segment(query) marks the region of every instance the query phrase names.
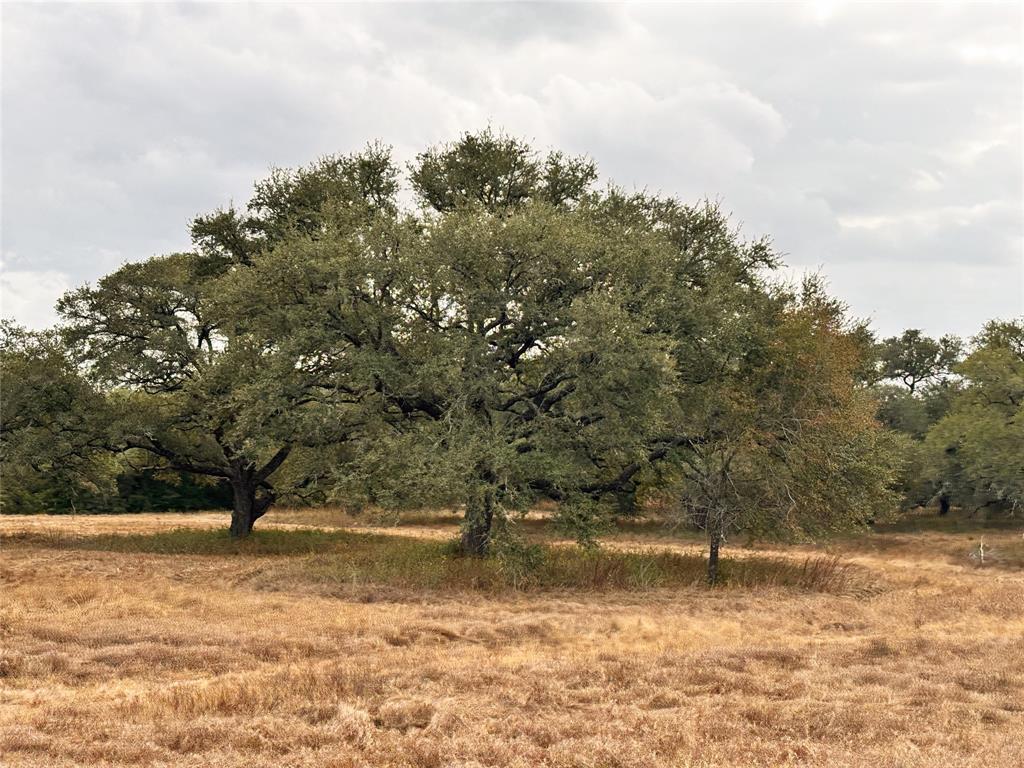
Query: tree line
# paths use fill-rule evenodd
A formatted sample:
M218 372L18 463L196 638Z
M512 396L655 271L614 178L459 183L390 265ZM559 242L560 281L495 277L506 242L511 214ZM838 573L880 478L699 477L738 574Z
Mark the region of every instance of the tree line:
M814 535L862 525L906 500L1015 507L1024 499L1020 410L1024 388L1024 322L992 322L967 351L957 339L931 340L914 331L879 343L814 276L795 286L778 279L780 259L768 239L746 240L717 206L600 185L591 159L538 150L516 138L486 130L425 151L404 169L380 143L295 170L276 170L256 184L249 203L199 216L191 224L192 249L130 264L61 298L58 327L39 333L4 325L0 350L0 455L4 511L52 509L81 498L117 498L112 482L188 489L192 500L230 496L232 536L244 537L276 502L398 506L453 505L464 510L460 548L480 557L514 539L514 519L542 499L556 501L555 522L586 544L593 544L612 515L633 513L652 498L672 498L675 512L708 534L710 580L715 580L719 547L733 530L768 536Z
M948 514L954 504L974 514L983 509L1014 513L1024 506L1024 319L988 322L968 346L952 335L933 340L914 329L876 344L872 374L868 379L879 402L878 418L905 441L905 462L898 486L905 507L936 504L940 515Z

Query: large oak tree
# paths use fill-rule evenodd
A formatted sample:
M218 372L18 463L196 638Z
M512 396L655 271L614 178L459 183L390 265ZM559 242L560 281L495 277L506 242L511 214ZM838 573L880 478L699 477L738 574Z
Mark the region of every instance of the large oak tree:
M345 381L379 406L358 459L338 479L343 493L399 503L450 502L466 505L462 544L467 553L484 554L514 508L525 508L541 494L568 502L613 490L628 467L644 463L672 380L666 336L653 334L641 308L659 271L665 240L649 228L606 215L607 198L590 190L595 173L589 162L555 153L542 158L520 141L486 132L422 154L412 168L411 179L421 207L360 231L356 239L346 227L331 227L315 240L291 243L258 256L241 292L273 310L254 315L253 326L264 339L303 351L305 363L324 363L336 381Z
M331 485L338 494L385 503L449 502L465 506L462 548L473 555L489 552L515 512L545 496L559 501L562 517L584 528L643 483L659 482L653 466L678 466L686 477L682 493L716 553L730 519L765 528L861 514L886 482L871 447L876 428L856 392L855 334L813 302L802 302L774 286L770 276L778 261L766 241L745 241L716 207L597 186L593 162L557 152L542 154L520 140L486 131L425 151L409 167L412 205L402 205L401 171L379 144L351 156L326 158L298 171L277 171L258 185L246 209L227 208L194 220L194 250L131 264L61 299L62 336L75 370L108 407L103 448L144 452L167 468L222 479L234 490L233 535L244 536L281 493ZM807 497L792 507L778 502L783 493ZM728 479L713 496L712 476ZM841 493L850 502L829 505ZM848 457L836 465L829 452Z

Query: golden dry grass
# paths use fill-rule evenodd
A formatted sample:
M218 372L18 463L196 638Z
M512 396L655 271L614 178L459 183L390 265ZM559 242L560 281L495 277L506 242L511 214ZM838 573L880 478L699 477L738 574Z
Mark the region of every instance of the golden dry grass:
M837 593L783 587L706 589L698 586L647 589L435 590L389 583L341 583L329 565L344 552L275 554L266 551L196 554L126 551L121 535L151 534L178 526L223 527L223 514L0 518L0 764L7 766L482 766L1024 766L1024 574L1016 557L1024 545L1020 529L921 533L894 531L831 545L831 551L869 577L874 588ZM260 527L374 527L331 511L270 514ZM700 551L697 542L672 543L639 526L613 537L612 546ZM451 515L416 516L397 530L430 538L451 536ZM814 548L788 547L755 552L731 550L726 555L805 559ZM984 567L973 556L982 535L989 554Z

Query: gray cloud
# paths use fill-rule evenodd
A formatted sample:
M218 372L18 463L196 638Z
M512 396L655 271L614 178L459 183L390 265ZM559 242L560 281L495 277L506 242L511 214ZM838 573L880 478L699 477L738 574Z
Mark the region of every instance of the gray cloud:
M599 5L20 5L3 5L3 240L2 313L37 326L53 320L48 308L65 287L96 278L126 260L187 247L187 222L196 214L247 196L253 181L273 165L295 165L381 137L407 160L424 146L491 123L549 146L591 154L616 182L680 195L720 199L750 235L771 234L794 269L820 268L857 314L872 316L884 334L909 326L971 334L987 318L1024 312L1021 144L1021 9L1015 5L819 5Z

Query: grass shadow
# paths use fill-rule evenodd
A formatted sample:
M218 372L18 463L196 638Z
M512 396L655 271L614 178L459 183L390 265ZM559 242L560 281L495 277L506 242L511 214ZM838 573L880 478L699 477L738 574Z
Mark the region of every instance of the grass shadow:
M872 527L876 533L976 533L988 531L1005 531L1024 530L1024 517L1010 513L988 513L982 512L972 513L956 510L944 515L939 515L932 510L921 509L905 513L893 520L875 523Z
M155 533L82 535L25 533L3 537L6 543L61 549L176 556L257 557L282 558L271 570L285 580L322 584L375 585L427 590L524 591L542 590L641 591L704 585L706 560L700 555L657 550L625 551L533 544L503 549L493 558L461 557L454 541L337 530L301 529L259 529L245 540L233 540L224 529L179 528ZM819 556L800 561L775 557L747 555L736 559L725 558L719 567L722 587L776 587L835 593L854 593L865 584L864 574L834 557Z
M154 533L77 534L28 532L4 536L2 540L58 549L72 549L143 554L178 555L216 555L223 556L244 555L291 556L333 551L343 548L371 543L382 545L394 538L389 536L333 530L305 529L286 530L269 528L254 531L249 537L240 540L232 538L226 529L209 529L180 527Z

